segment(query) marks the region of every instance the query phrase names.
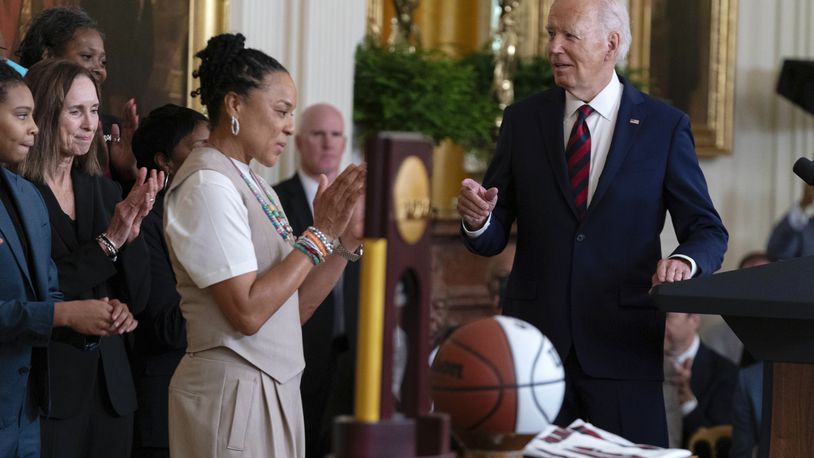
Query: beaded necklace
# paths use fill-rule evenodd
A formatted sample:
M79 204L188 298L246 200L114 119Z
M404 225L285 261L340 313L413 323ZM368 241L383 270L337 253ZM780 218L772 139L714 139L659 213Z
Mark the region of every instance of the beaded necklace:
M293 234L293 229L290 225L286 216L281 207L275 203L270 193L261 185L259 180L250 168L249 172L252 178L251 180L240 170L231 158L230 161L254 195L279 235L287 242L292 245L296 242L296 238ZM263 197L258 188L262 189L265 193L266 201Z

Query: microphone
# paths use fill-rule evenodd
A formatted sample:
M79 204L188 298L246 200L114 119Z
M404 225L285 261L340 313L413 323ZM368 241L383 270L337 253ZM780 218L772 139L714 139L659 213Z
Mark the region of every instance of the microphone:
M800 157L795 163L793 167L793 172L804 181L808 184L814 186L814 161L808 159L804 157Z

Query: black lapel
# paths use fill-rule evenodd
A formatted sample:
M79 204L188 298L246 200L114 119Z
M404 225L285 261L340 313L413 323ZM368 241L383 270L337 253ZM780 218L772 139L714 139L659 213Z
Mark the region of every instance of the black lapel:
M301 181L297 172L292 178L278 187L279 191L284 191L287 197L286 202L281 203L292 227L297 233L303 232L309 226L313 224L313 216Z
M565 157L563 131L565 96L564 90L558 88L547 93L548 99L542 100L540 113L541 131L546 152L559 187L574 216L577 216L573 193L570 185Z

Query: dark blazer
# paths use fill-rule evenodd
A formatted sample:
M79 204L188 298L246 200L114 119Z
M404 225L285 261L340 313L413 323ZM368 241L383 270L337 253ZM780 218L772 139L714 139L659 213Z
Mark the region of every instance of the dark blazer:
M149 254L141 237L124 246L115 262L108 258L95 240L96 236L107 229L116 204L120 199L121 191L117 184L104 177L93 177L73 170L71 174L76 204L76 230L48 186L38 185L49 213L52 230L52 255L59 272L59 285L67 300L82 299L115 298L127 304L134 315L140 313L146 305L150 287L149 268ZM125 347L125 338L119 335L100 338L98 349L91 351L80 350L73 344L82 336L67 329L62 334L53 336L49 348L49 364L50 408L46 415L51 418L67 418L73 415L90 400L100 360L107 391L113 409L120 415L132 413L136 408L135 390Z
M38 414L33 393L28 391L33 346L44 350L50 338L53 321L54 303L62 300L62 295L58 290L56 267L51 259L51 232L47 212L41 195L30 182L0 167L0 180L4 181L14 203L30 249L30 261L25 257L19 236L5 206L0 202L0 283L0 455L5 456L13 454L16 448L16 442L1 431L22 422L21 415L29 422L37 421Z
M680 111L650 97L623 81L624 89L608 158L584 220L578 220L566 167L563 134L564 89L555 88L516 103L505 110L497 151L484 179L484 187L499 187L498 201L487 230L475 240L463 235L464 243L475 253L490 256L500 253L507 244L513 222L517 224L517 250L507 286L504 313L533 323L552 341L563 360L574 350L585 373L593 377L626 380L662 380L664 313L657 310L648 293L658 260L662 259L660 236L668 210L680 244L673 254L688 255L697 263L699 274L709 274L719 269L729 237L710 199L704 177L698 165L688 117Z
M314 445L321 441L318 437L320 431L332 381L336 371L336 360L343 351L355 352L359 278L359 263L349 263L344 271L343 280L345 339L333 339L334 311L334 296L330 293L302 328L304 357L306 363L301 382L301 388L305 421L307 449L310 457L315 449ZM313 216L298 174L294 174L291 178L273 186L295 234L300 234L309 226L313 224Z
M762 420L763 394L763 385L764 365L762 361L749 366L740 368L738 372L736 387L733 398L732 421L733 428L732 441L730 452L730 457L751 457L754 449L760 444L761 430L765 427Z
M134 444L139 447L168 448L168 387L171 378L186 349L186 323L179 308L181 298L176 289L176 278L169 259L163 229L163 192L156 196L152 212L142 221L141 232L149 250L151 281L149 299L144 310L136 316L140 324L135 331L135 343L131 358L139 404L135 417Z
M737 381L737 367L730 361L707 346L702 341L693 361L691 372L690 386L697 400L697 405L695 409L683 418L683 425L684 445L691 435L700 428L732 423L733 398Z

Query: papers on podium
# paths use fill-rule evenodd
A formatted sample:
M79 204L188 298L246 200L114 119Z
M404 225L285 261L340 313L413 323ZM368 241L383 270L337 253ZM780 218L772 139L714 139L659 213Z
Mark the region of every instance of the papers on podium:
M647 445L635 444L621 437L598 428L581 420L576 420L565 429L551 425L533 439L526 447L523 456L545 458L603 458L607 457L620 458L683 458L692 456L690 451L681 449L666 449Z

